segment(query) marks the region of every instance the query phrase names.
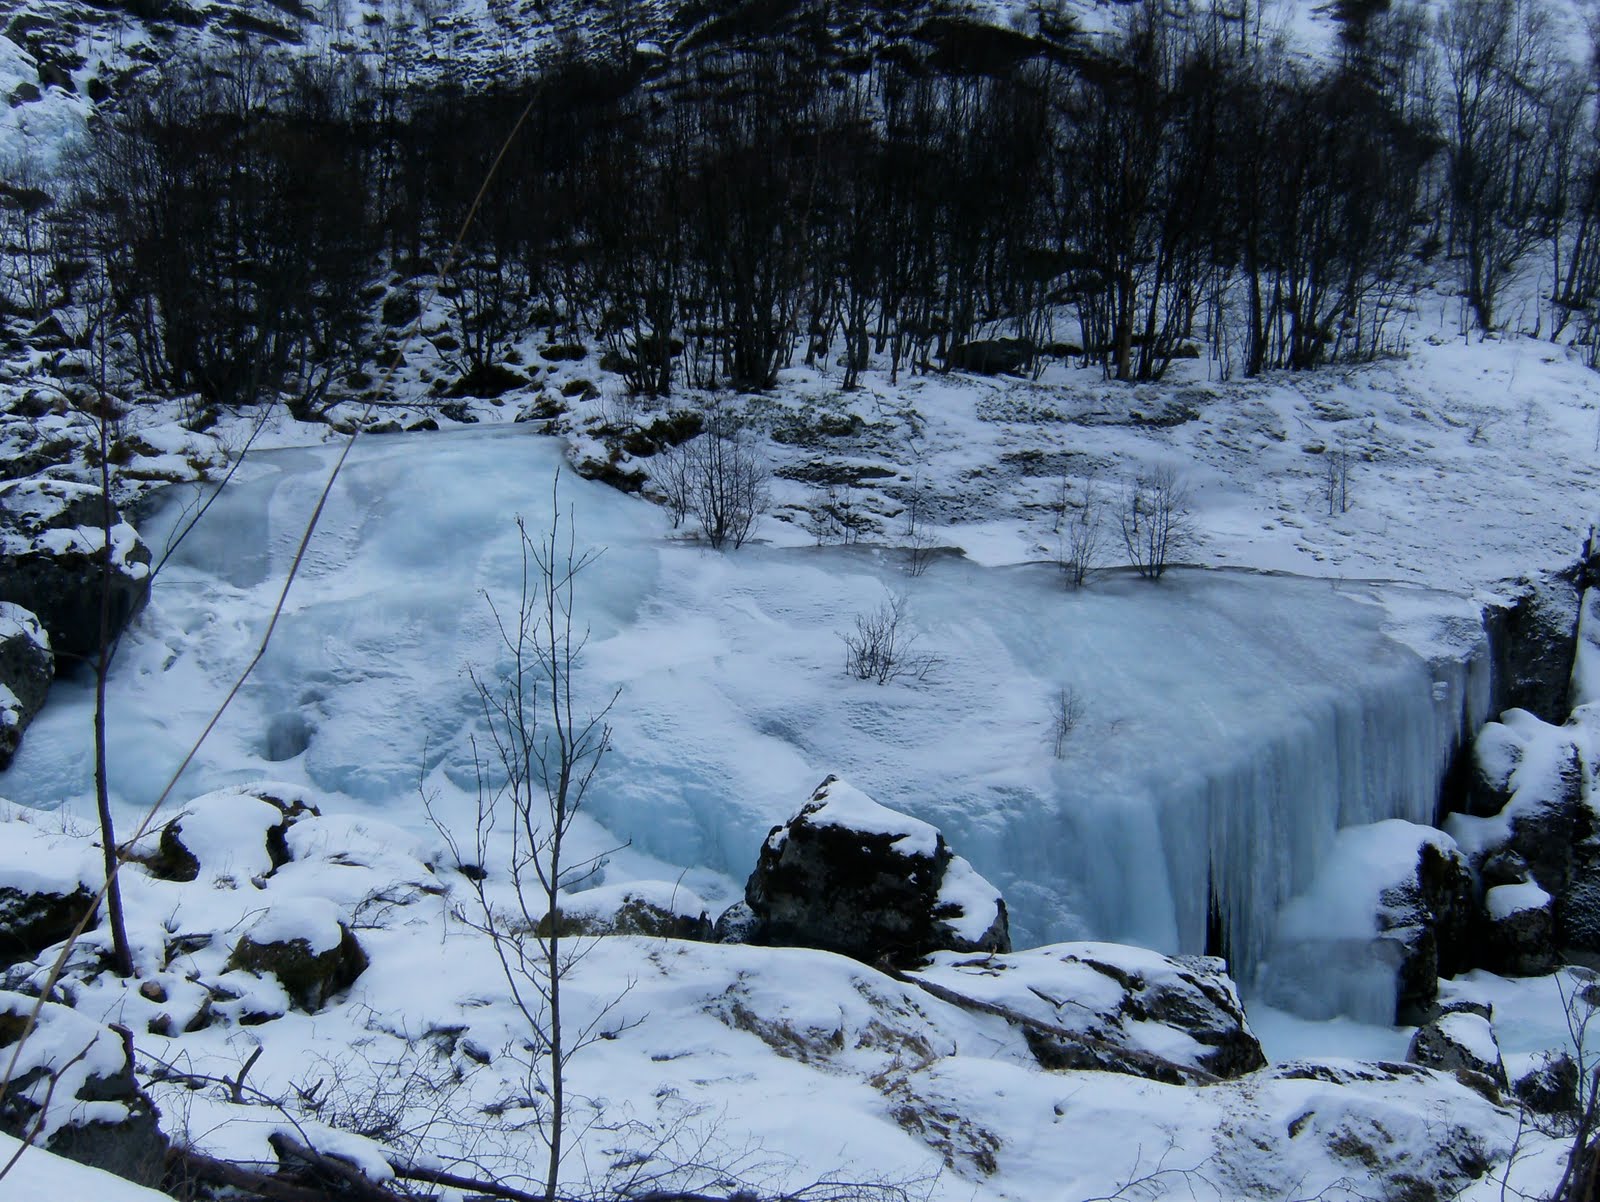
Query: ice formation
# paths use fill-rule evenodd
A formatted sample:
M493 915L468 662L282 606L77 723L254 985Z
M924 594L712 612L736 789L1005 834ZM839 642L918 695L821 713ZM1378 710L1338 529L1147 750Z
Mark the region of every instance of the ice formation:
M1116 939L1174 953L1205 950L1210 909L1219 909L1235 971L1248 989L1280 906L1308 883L1339 827L1394 817L1429 822L1451 748L1488 707L1488 659L1474 609L1458 599L1398 586L1207 571L1172 572L1158 587L1114 574L1072 594L1041 564L998 569L946 559L915 580L869 549L752 547L725 556L675 538L663 514L642 501L565 477L578 545L607 548L579 585L579 609L590 630L578 680L580 706L601 706L616 689L613 754L590 800L594 850L632 840L590 884L675 876L664 865L692 866L683 883L714 906L733 900L763 838L831 771L888 805L934 824L1007 897L1017 947L1078 938ZM509 665L487 601L514 608L521 556L513 516L547 527L558 444L518 427L421 437L364 439L341 477L268 657L175 796L177 800L263 775L316 789L334 806L428 832L420 796L448 823L468 822L483 711L466 668L492 683ZM114 669L110 701L115 790L125 807L147 806L254 647L335 451L315 447L261 455L174 556ZM14 800L39 806L88 797L88 685L63 681L5 784ZM892 592L905 593L907 620L940 667L925 683L881 686L845 677L840 632ZM1067 685L1083 700L1083 720L1053 755L1049 703ZM175 496L144 528L159 549L188 498Z

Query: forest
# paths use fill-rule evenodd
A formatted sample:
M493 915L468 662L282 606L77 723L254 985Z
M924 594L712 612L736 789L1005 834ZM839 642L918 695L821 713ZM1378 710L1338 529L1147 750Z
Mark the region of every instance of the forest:
M655 53L573 47L489 87L415 82L380 58L273 55L244 40L227 62L172 67L101 106L88 138L48 192L26 163L8 172L0 234L14 250L0 279L0 304L36 318L71 303L103 337L103 375L129 389L233 406L280 394L302 418L363 392L394 358L428 281L439 273L450 321L427 335L454 372L456 396L503 389L507 345L542 328L552 347L593 338L636 393L660 398L680 386L764 390L794 360L838 362L848 389L870 363L901 372L1035 370L1045 357L1070 358L1121 381L1158 381L1176 359L1206 356L1220 379L1370 360L1404 350L1416 295L1431 287L1459 296L1458 335L1505 329L1573 340L1600 358L1600 148L1592 68L1574 63L1541 0L1468 0L1434 15L1408 4L1344 9L1335 55L1308 57L1238 13L1175 16L1156 2L1130 6L1114 35L1090 40L1041 9L1033 34L990 31L1005 51L952 63L889 45L861 53L828 53L828 13L817 11L809 54L790 37Z

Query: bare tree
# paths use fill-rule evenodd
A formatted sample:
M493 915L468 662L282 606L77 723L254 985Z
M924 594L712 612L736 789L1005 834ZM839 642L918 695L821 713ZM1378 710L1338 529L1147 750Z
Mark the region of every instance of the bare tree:
M1335 448L1326 449L1324 461L1324 489L1329 515L1347 512L1349 504L1349 483L1351 456L1347 444L1341 439Z
M942 664L936 655L916 651L919 634L906 625L906 598L901 594L892 594L872 612L856 615L854 631L840 634L846 648L846 673L861 681L870 680L882 685L898 679L924 680Z
M769 469L753 447L732 410L720 402L713 402L707 415L705 431L687 445L688 510L695 515L710 546L720 549L730 544L736 550L749 538L759 517L769 502Z
M556 1199L570 1117L564 1074L580 1051L613 1032L607 1025L620 994L576 1027L562 1017L563 983L590 945L564 938L558 897L563 886L593 869L600 857L568 862L567 839L611 742L606 718L618 694L597 711L580 716L574 704L574 678L587 635L575 622L576 579L599 558L597 549L577 550L570 511L562 511L554 483L551 524L535 541L518 519L522 553L521 587L514 615L491 605L511 667L498 681L473 674L491 747L480 763L474 859L464 856L452 832L433 819L462 865L486 863L500 822L509 823L511 911L496 905L487 875L469 871L478 911L462 920L490 938L515 1002L532 1038L538 1087L530 1093L542 1099L540 1133L548 1150L543 1197Z
M1086 713L1086 705L1074 686L1064 685L1057 690L1051 705L1051 720L1053 755L1058 759L1062 758L1067 743L1073 732L1077 729Z
M1119 518L1124 545L1132 563L1143 578L1159 581L1176 556L1190 550L1194 540L1194 531L1188 512L1189 492L1173 468L1166 467L1128 481Z
M1057 560L1068 587L1081 588L1100 561L1104 540L1101 498L1093 477L1091 473L1082 479L1082 498L1074 511L1070 503L1068 480L1063 476L1057 510Z

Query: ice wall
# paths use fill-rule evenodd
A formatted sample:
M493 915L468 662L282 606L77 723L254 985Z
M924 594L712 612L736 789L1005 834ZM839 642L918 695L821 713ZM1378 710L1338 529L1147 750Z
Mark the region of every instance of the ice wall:
M612 880L692 868L686 884L716 904L736 897L768 827L789 817L826 773L837 772L884 803L939 824L959 852L1006 892L1018 945L1091 936L1192 953L1205 948L1208 899L1218 896L1237 970L1248 985L1280 905L1307 883L1339 826L1391 817L1428 821L1452 744L1488 707L1488 658L1474 608L1460 600L1396 586L1205 571L1172 572L1159 586L1112 574L1072 594L1042 565L997 569L946 560L909 579L895 557L868 549L751 547L725 556L675 539L658 509L569 478L578 542L608 548L580 585L579 610L592 628L578 683L580 704L600 705L617 689L613 753L590 801L594 849L629 841L606 869ZM179 791L187 795L261 775L321 790L331 806L372 810L425 829L421 795L448 824L469 823L483 716L466 669L492 681L507 663L485 596L513 605L520 561L512 517L547 523L557 446L521 428L363 441L345 471L268 658ZM334 451L323 448L265 455L217 504L174 562L124 649L111 681L112 776L126 813L152 797L252 649ZM58 687L2 787L15 800L36 806L89 798L87 686ZM925 682L882 686L845 677L842 633L894 591L906 595L906 624L940 666ZM1051 698L1064 686L1081 697L1084 717L1055 758L1050 727ZM179 497L145 531L158 548L185 498Z

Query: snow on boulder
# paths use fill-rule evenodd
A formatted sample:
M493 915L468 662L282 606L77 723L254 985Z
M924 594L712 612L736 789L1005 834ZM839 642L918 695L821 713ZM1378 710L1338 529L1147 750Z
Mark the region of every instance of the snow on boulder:
M1205 957L1170 957L1143 949L1103 943L1067 943L1005 954L980 956L939 951L912 979L1019 1017L1030 1050L1042 1066L1049 1069L1098 1069L1182 1083L1184 1069L1219 1078L1239 1077L1267 1064L1259 1042L1251 1030L1235 986L1220 959Z
M562 897L559 904L560 934L581 936L634 935L683 939L704 942L713 938L713 926L704 900L691 890L669 881L642 881L619 885L603 886ZM539 925L539 934L544 935L550 932L550 918L547 914Z
M1478 737L1479 757L1511 764L1504 786L1509 799L1498 813L1488 816L1450 815L1445 826L1489 885L1532 882L1552 897L1553 945L1586 953L1600 953L1600 819L1584 796L1582 761L1573 726L1553 726L1522 710L1507 710L1500 722L1487 725Z
M0 821L0 969L30 960L40 952L66 939L85 913L95 902L102 873L98 852L85 840L46 832L37 826L38 813L19 809Z
M757 866L746 884L746 901L760 927L752 942L826 949L869 962L913 963L935 950L1008 951L1010 944L1005 905L997 890L950 850L940 832L931 825L881 805L831 774L790 822L773 828L761 849Z
M109 588L108 634L113 638L146 603L150 585L150 553L132 526L123 521L113 505L108 514L99 488L59 479L29 478L0 483L0 601L12 602L36 614L47 631L56 656L85 660L96 655L101 644L102 587ZM108 536L110 574L104 576Z
M1487 1007L1467 1002L1448 1003L1436 1018L1420 1027L1414 1036L1407 1052L1408 1062L1449 1072L1467 1072L1490 1078L1499 1089L1507 1088L1508 1080Z
M42 706L54 674L54 658L47 635L34 614L9 602L0 602L0 770L8 767L19 745L23 732Z
M315 1013L334 995L349 987L368 966L367 956L341 918L334 902L312 897L294 897L276 900L240 939L228 961L227 968L275 978L296 1008Z
M317 816L319 812L293 786L270 784L230 787L197 798L162 829L157 852L143 858L153 875L173 881L194 881L204 872L209 880L243 881L267 876L292 858L287 836L290 827L304 816Z
M1534 976L1551 972L1555 966L1553 898L1535 883L1528 881L1494 886L1485 893L1485 906L1488 914L1484 944L1484 966L1494 972L1511 976Z
M0 1059L15 1066L8 1089L0 1100L0 1131L17 1138L37 1128L36 1142L49 1152L135 1180L155 1184L161 1179L167 1144L159 1130L155 1108L134 1079L130 1040L63 1005L44 1003L24 994L0 992ZM37 1024L28 1032L29 1016L39 1007Z
M1416 1015L1437 996L1438 979L1471 968L1479 919L1471 870L1452 838L1438 830L1396 819L1341 830L1310 888L1283 908L1262 980L1270 1001L1307 1017L1326 1018L1345 1013L1373 1022L1389 1023Z

